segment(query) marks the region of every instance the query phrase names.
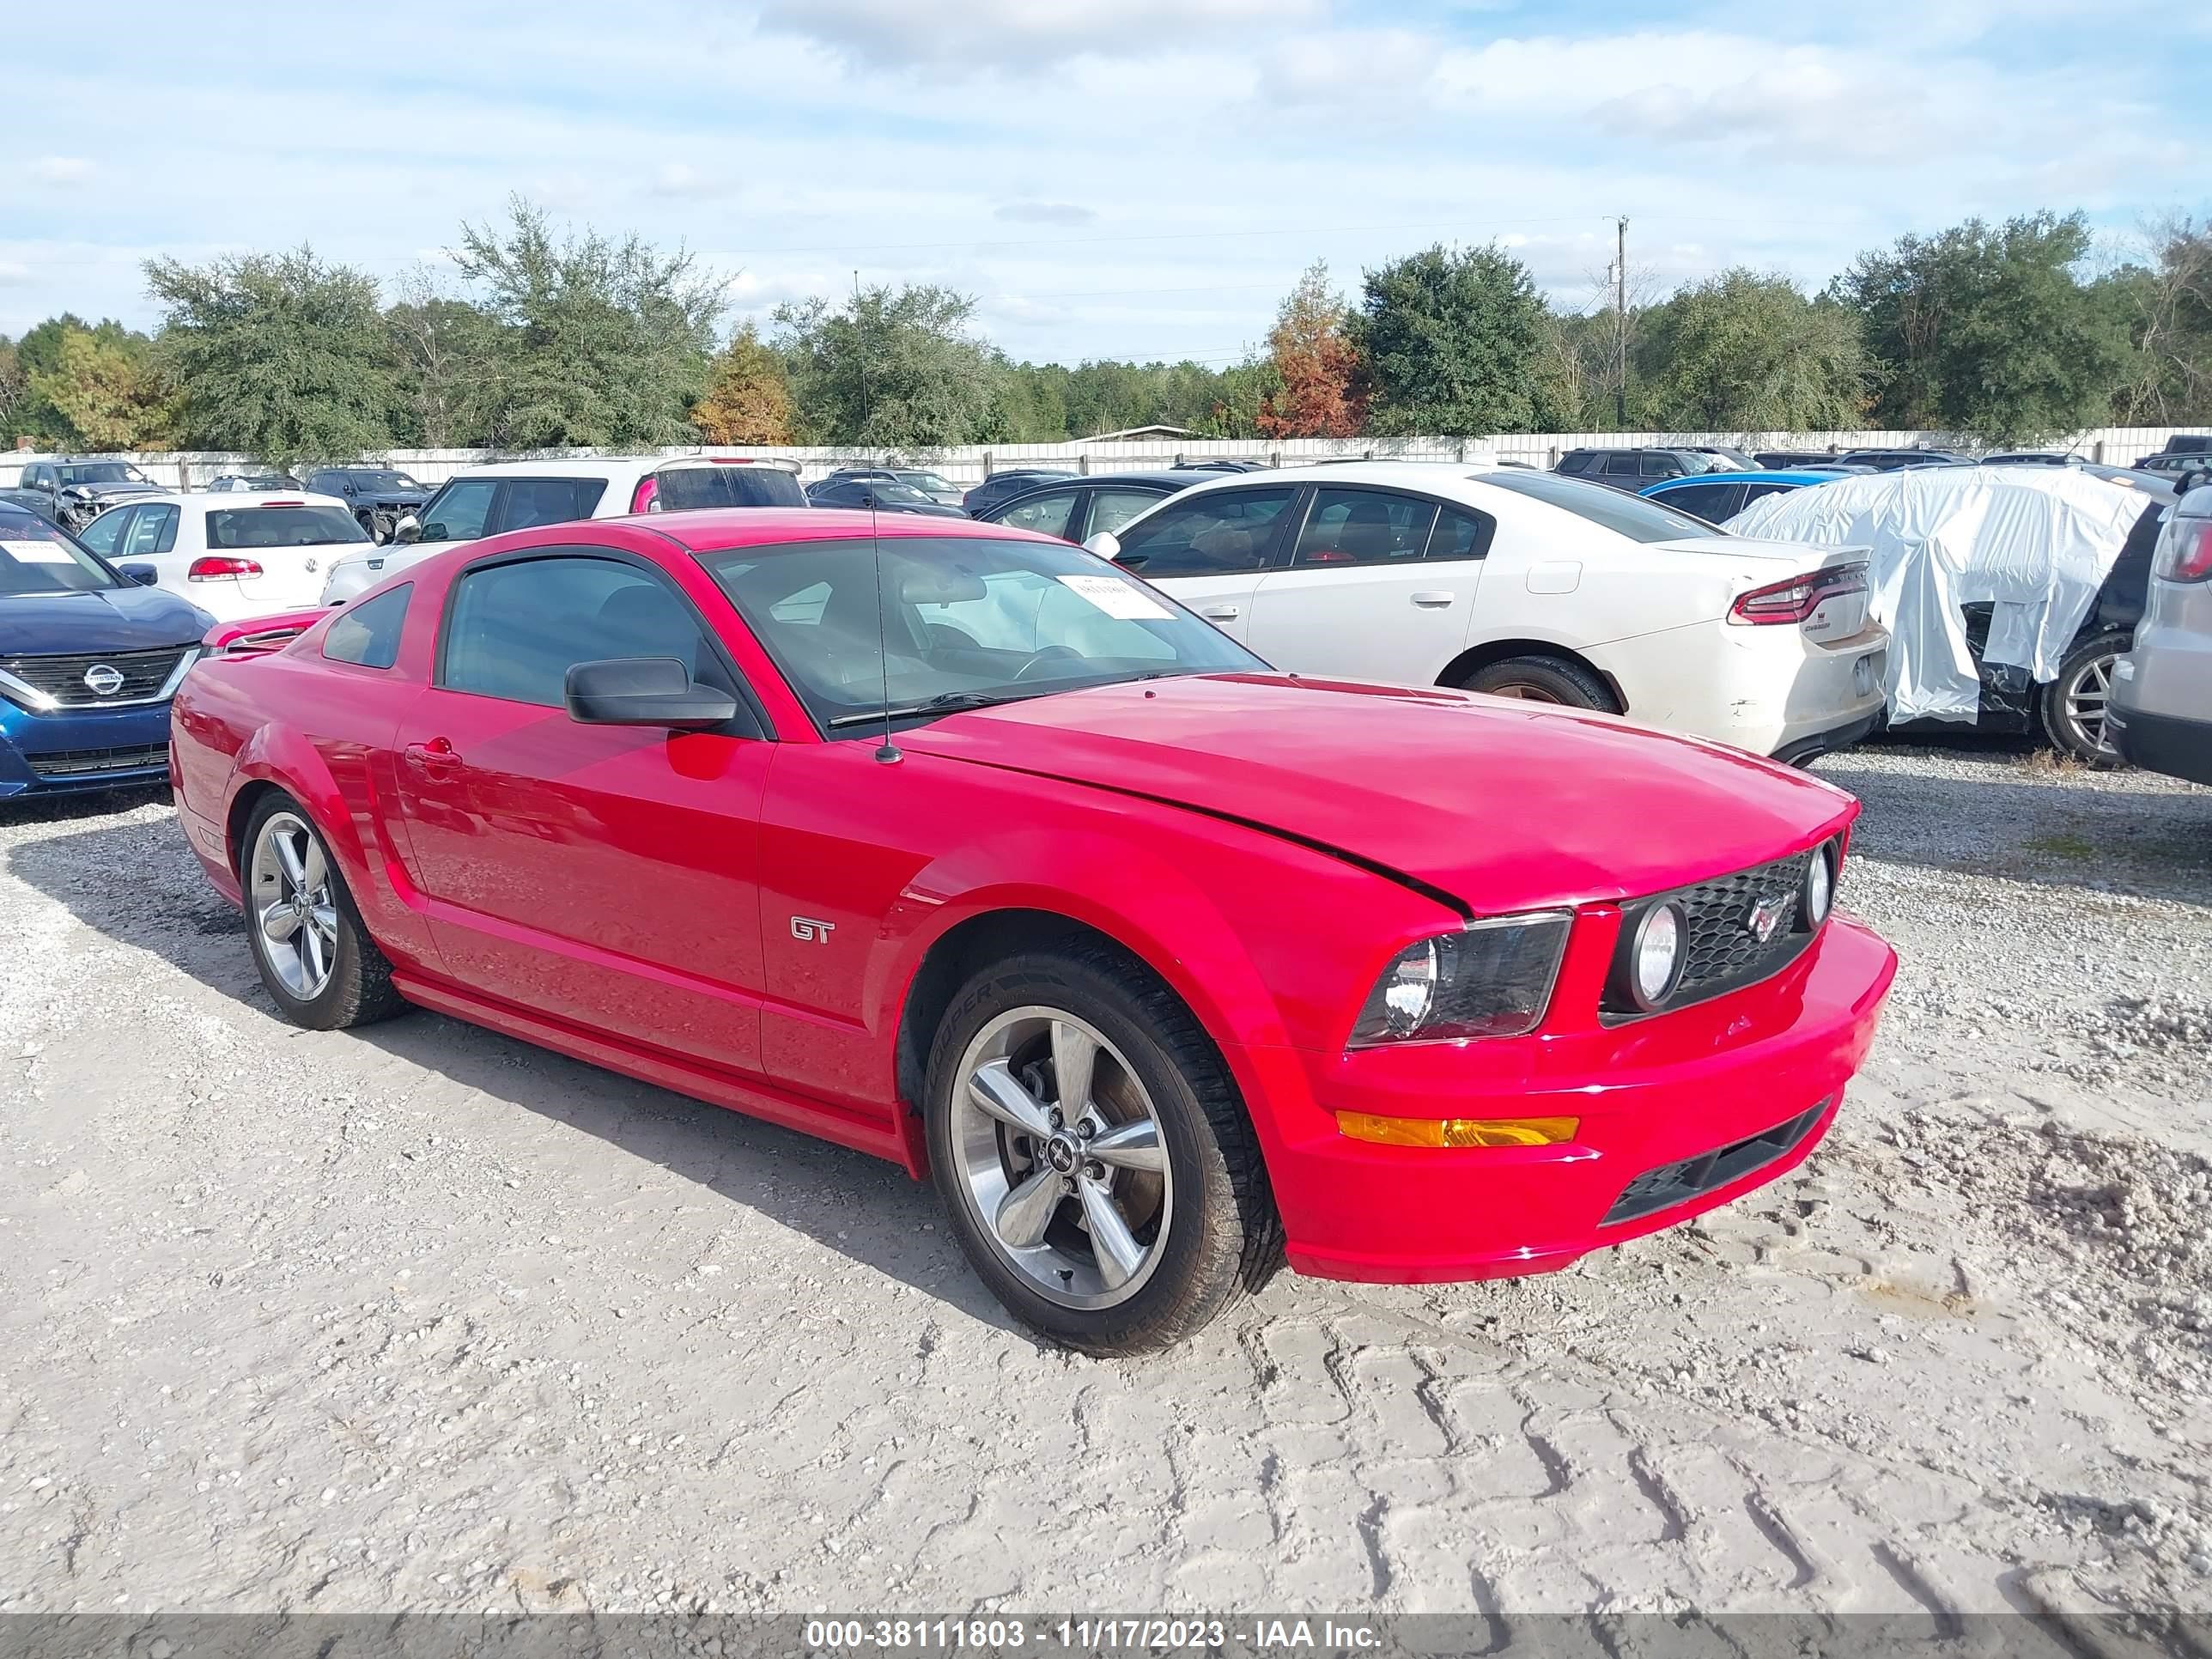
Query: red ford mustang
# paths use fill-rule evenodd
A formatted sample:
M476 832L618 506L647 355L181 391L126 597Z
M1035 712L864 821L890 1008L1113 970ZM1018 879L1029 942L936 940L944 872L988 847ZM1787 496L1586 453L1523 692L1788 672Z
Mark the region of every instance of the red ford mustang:
M985 524L760 509L561 525L490 538L410 568L342 609L219 629L175 702L173 772L182 825L217 887L247 909L252 953L278 1009L303 1025L342 1028L420 1005L896 1161L936 1182L973 1266L1017 1316L1050 1336L1099 1353L1156 1348L1191 1332L1278 1262L1334 1278L1408 1282L1540 1272L1728 1200L1806 1158L1867 1049L1895 957L1870 930L1830 909L1856 803L1804 774L1597 715L1449 692L1313 683L1279 674L1154 590L1066 544Z

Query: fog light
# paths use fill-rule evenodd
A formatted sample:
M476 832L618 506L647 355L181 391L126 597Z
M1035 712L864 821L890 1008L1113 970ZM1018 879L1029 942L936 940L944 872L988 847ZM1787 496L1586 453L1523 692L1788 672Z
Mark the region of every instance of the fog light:
M1492 1120L1401 1118L1384 1115L1348 1112L1337 1114L1340 1131L1347 1137L1376 1144L1434 1147L1492 1147L1551 1145L1572 1140L1579 1129L1579 1120L1570 1116Z

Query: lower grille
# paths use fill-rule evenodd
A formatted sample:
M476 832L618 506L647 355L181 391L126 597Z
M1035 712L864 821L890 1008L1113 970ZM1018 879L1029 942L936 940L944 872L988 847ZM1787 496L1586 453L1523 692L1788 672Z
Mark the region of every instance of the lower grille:
M1689 1200L1726 1186L1790 1153L1815 1128L1832 1102L1825 1100L1779 1126L1702 1155L1650 1170L1633 1179L1601 1222L1601 1226L1633 1219Z
M34 775L42 778L71 777L117 773L167 767L168 750L167 744L116 748L64 750L27 755L23 757Z
M191 645L178 645L106 654L21 655L0 658L0 672L52 698L63 708L93 707L151 698L166 684ZM105 692L95 691L86 681L87 673L104 665L121 677L119 682Z

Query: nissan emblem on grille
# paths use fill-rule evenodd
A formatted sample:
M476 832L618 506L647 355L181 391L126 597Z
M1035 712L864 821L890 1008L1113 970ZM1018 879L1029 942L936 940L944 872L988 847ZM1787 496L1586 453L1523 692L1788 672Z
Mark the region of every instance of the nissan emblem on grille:
M104 663L97 663L88 668L82 677L82 682L88 689L100 696L112 696L125 684L125 675L112 665Z
M1765 898L1753 905L1747 920L1747 928L1762 945L1771 941L1783 918L1783 905L1774 898Z

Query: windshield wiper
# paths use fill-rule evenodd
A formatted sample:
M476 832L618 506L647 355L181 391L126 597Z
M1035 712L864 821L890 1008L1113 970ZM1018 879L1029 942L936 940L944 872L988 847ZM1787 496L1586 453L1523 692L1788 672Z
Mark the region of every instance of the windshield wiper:
M1045 688L1026 692L953 691L939 695L917 704L857 713L833 718L828 724L833 729L878 723L884 720L981 708L1023 700L1042 694Z

